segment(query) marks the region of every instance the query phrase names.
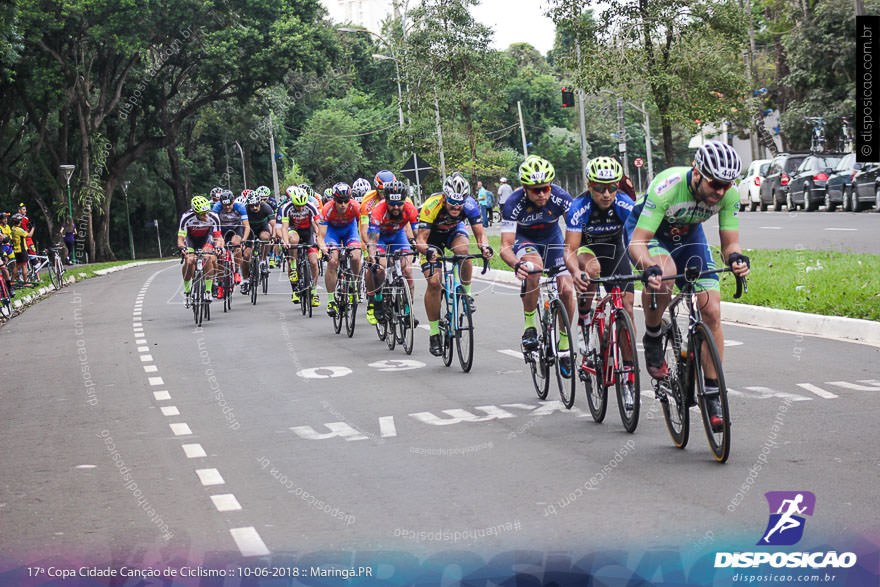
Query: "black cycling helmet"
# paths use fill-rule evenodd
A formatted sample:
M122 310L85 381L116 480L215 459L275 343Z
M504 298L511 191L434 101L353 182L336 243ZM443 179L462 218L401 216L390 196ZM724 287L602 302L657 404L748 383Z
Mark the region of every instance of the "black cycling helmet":
M395 179L385 183L383 189L385 200L390 203L401 203L405 202L407 189L405 183Z
M332 198L340 202L347 202L351 199L352 195L352 188L348 184L343 182L339 182L334 185L332 189Z

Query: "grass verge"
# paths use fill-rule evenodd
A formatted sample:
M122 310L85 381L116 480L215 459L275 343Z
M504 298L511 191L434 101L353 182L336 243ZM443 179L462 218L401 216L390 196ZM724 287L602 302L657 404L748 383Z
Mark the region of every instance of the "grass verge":
M738 300L734 300L735 283L731 275L723 273L721 292L724 301L817 314L847 317L880 321L880 255L843 253L830 251L796 250L753 250L744 251L750 258L752 270L748 280L749 291ZM497 253L500 249L500 236L489 236L490 244L496 252L490 266L495 269L511 271ZM713 247L713 253L720 266L719 250Z

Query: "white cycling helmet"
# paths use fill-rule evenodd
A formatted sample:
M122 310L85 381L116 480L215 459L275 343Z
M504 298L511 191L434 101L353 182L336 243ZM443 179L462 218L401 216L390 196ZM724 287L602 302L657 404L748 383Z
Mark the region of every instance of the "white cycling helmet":
M728 182L734 181L740 174L742 170L742 162L739 155L731 146L719 141L709 141L700 147L697 151L694 158L694 164L701 174L710 179Z

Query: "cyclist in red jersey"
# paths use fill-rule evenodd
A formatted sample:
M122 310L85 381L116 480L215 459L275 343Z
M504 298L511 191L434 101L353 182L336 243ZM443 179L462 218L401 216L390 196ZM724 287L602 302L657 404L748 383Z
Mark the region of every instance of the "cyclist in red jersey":
M360 205L352 199L352 189L348 184L340 182L334 185L332 189L332 200L326 203L322 208L319 224L318 245L328 262L325 272L325 286L328 293L328 314L332 317L336 315L335 292L339 259L338 247L361 246L358 229L358 222L360 215ZM354 274L359 274L361 259L361 250L352 250L351 255L351 269ZM332 251L328 250L328 246L333 247Z

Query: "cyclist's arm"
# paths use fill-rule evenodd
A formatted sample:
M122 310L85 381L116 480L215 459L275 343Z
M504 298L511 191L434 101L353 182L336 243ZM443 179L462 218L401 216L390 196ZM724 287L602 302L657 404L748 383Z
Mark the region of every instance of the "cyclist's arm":
M326 254L327 250L326 246L325 237L326 233L328 229L328 224L325 222L314 224L317 228L316 234L317 236L317 245L320 250Z
M431 224L422 223L417 231L416 236L415 248L417 252L423 255L427 255L428 248L427 241L431 231Z
M500 252L502 260L508 264L512 269L518 261L516 254L513 251L513 247L515 243L516 232L501 232L501 250Z
M251 231L250 227L249 220L245 218L245 219L242 220L242 224L244 228L242 241L243 240L247 240L249 236Z
M285 245L289 245L289 222L288 217L285 216L282 220L282 240Z
M722 230L720 233L721 251L722 257L726 263L732 253L742 254L742 249L739 242L739 230ZM740 277L744 277L749 274L749 267L744 263L738 263L733 267L734 274Z
M474 234L475 239L481 251L485 248L489 246L488 237L481 222L479 223L472 225L472 229Z
M578 250L581 244L582 236L582 232L566 231L565 235L564 258L566 267L571 274L575 285L581 291L586 289L589 284L580 279L580 275L581 271L579 265L578 254Z

